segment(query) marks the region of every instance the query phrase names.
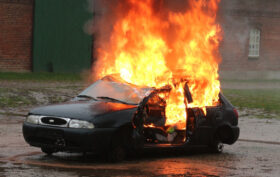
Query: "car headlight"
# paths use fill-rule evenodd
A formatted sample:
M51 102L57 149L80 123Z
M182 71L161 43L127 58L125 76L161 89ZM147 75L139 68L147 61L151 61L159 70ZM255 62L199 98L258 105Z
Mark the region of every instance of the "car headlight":
M87 121L77 120L74 119L70 121L69 124L69 128L80 128L93 129L94 127L95 126L91 123Z
M28 115L26 119L26 122L34 124L39 124L39 122L40 116L36 115Z

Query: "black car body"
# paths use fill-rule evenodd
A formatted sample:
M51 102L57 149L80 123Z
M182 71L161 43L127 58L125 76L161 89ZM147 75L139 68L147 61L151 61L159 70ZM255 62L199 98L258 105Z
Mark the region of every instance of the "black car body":
M207 112L206 117L201 108L186 108L187 112L187 124L185 130L173 130L173 134L176 132L175 138L168 140L170 134L166 132L168 128L164 126L164 100L159 103L151 105L150 100L154 98L158 93L168 91L168 89L159 89L138 87L124 82L114 76L107 76L93 84L74 99L66 103L41 107L31 110L23 124L23 134L25 139L31 146L40 147L43 152L50 153L61 151L74 152L92 152L99 153L106 152L117 159L123 157L123 153L136 149L166 147L166 148L173 147L208 146L219 153L222 149L222 143L228 144L232 144L239 138L238 118L238 114L236 110L222 94L219 95L219 105L205 108ZM151 127L147 125L152 123L161 122L158 126ZM190 101L191 97L189 92L186 96Z

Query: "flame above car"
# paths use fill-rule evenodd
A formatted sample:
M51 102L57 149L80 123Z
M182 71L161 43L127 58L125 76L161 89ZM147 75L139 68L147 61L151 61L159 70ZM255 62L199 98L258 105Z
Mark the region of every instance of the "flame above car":
M129 83L141 86L145 86L159 88L169 84L172 88L168 95L163 96L166 100L167 104L166 109L167 125L186 125L186 107L199 107L205 110L205 106L213 106L218 103L220 88L218 69L221 58L218 50L221 39L221 29L219 25L216 21L216 15L220 0L182 0L187 7L179 11L168 9L164 4L167 2L163 0L121 0L114 8L114 12L117 19L113 25L109 41L99 41L103 43L98 48L97 61L93 69L93 74L99 78L114 73L119 73L123 80ZM193 99L193 103L188 103L184 94L184 86L187 81Z

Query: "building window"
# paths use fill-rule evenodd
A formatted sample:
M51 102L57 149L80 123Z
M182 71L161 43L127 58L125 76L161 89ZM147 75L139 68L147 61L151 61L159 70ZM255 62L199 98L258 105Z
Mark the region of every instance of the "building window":
M254 28L250 30L249 46L249 57L255 58L259 57L260 43L260 30L256 28Z

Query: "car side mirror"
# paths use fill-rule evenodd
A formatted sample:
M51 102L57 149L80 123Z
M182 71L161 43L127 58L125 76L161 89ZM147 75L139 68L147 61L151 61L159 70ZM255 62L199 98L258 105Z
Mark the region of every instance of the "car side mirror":
M188 102L188 103L192 103L193 101L191 93L187 83L187 81L184 86L184 94Z

